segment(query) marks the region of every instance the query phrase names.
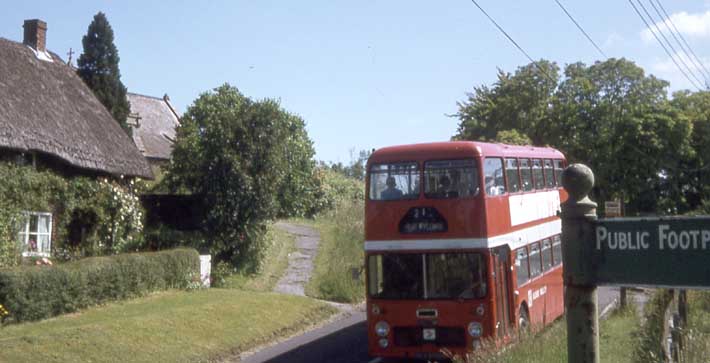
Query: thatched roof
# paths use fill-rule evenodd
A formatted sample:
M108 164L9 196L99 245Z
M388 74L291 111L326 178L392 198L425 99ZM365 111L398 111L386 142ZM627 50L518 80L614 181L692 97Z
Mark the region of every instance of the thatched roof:
M132 93L128 93L128 99L130 103L131 111L129 118L129 124L133 125L133 139L139 150L146 158L166 160L170 159L176 132L175 130L179 123L178 115L166 96L160 98Z
M8 148L20 151L33 151L53 155L77 167L118 175L125 175L152 178L152 173L147 163L131 140L75 72L54 53L50 53L53 62L38 59L31 47L0 37L0 148Z

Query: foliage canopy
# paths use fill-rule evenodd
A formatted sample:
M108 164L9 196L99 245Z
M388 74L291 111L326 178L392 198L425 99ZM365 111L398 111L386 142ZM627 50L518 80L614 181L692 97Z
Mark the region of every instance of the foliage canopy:
M544 60L521 67L513 73L499 72L498 81L490 87L477 87L458 106L459 129L455 139L523 143L527 137L533 145L556 147L565 153L570 162L581 162L590 166L595 173L596 185L592 193L598 202L620 197L625 201L627 214L631 215L644 213L673 214L685 213L699 208L710 196L707 184L710 173L707 169L708 161L702 149L710 145L709 100L708 92L678 92L670 101L667 96L668 82L649 75L631 61L614 58L588 65L577 63L567 65L558 83L550 82L558 77L558 65Z
M313 201L317 192L317 181L314 177L313 146L305 130L305 123L301 118L282 109L277 101L269 99L255 101L245 96L232 86L226 84L200 96L189 108L181 120L171 162L165 181L171 191L192 193L204 196L207 205L211 206L203 223L210 250L219 260L231 262L248 270L256 270L263 251L263 238L266 222L278 215L305 215L313 212L315 205Z

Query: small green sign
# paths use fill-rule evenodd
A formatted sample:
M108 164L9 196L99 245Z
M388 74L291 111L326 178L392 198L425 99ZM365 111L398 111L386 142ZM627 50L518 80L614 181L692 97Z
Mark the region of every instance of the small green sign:
M602 219L595 222L595 238L593 246L586 246L595 280L598 285L710 288L710 215L701 217L627 218Z

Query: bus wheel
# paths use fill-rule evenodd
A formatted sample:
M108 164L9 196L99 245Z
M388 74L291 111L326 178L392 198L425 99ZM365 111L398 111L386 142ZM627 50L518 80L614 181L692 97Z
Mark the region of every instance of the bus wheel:
M519 329L522 332L528 332L530 327L530 323L528 311L526 306L524 304L520 307L518 323Z

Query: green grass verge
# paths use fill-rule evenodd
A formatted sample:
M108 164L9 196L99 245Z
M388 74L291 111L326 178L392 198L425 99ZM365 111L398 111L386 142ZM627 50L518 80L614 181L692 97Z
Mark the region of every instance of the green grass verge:
M688 297L689 309L688 326L685 332L685 351L682 352L681 362L707 362L710 349L710 292L704 291L688 291Z
M467 360L458 360L458 362L523 363L567 362L566 321L562 319L548 327L538 334L520 337L518 341L502 349L493 347L469 356ZM600 362L630 362L633 350L634 340L630 333L637 327L638 321L637 316L633 311L614 312L607 319L600 321Z
M307 298L227 289L209 289L192 292L169 291L126 302L88 309L79 314L68 315L39 322L8 326L0 329L0 362L119 362L123 361L140 362L192 362L209 361L245 350L303 328L334 313L335 309L325 304Z
M314 268L312 276L305 288L306 295L325 300L350 303L360 302L365 298L365 292L364 277L361 273L359 279L353 279L351 270L355 268L362 272L362 268L364 264L364 247L363 243L364 229L363 225L364 213L364 205L360 202L342 201L335 208L324 215L318 217L313 225L319 230L321 238L317 255L314 262Z
M281 230L272 224L268 228L266 238L268 245L260 270L256 274L248 275L238 272L226 278L223 288L234 288L252 291L271 291L281 277L288 266L288 254L296 250L295 243L295 236Z

